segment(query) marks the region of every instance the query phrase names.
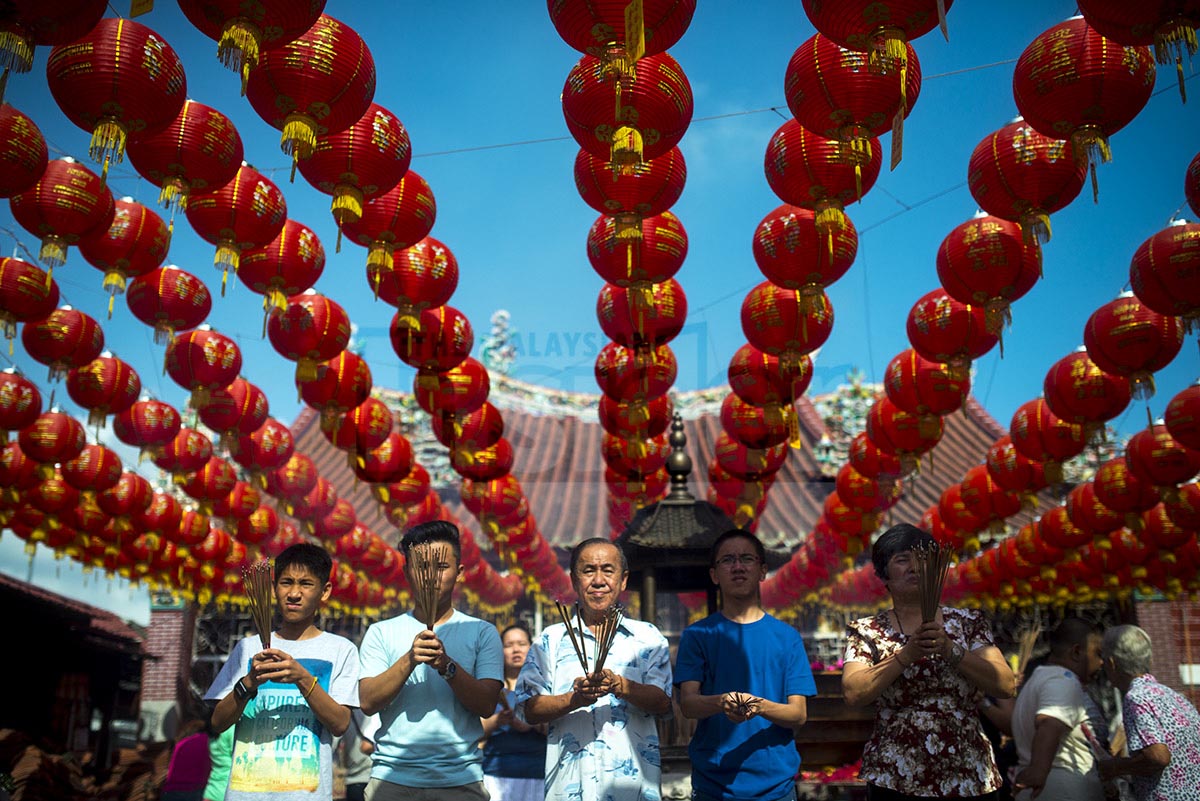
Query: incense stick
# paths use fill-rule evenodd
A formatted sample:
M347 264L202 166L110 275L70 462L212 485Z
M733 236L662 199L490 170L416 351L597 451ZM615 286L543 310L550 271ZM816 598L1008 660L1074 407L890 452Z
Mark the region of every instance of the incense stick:
M556 605L565 627L568 636L583 670L584 676L588 675L587 662L586 655L583 649L581 641L576 638L576 635L570 619L571 614L570 607L556 600Z
M1031 658L1041 631L1040 621L1030 629L1021 633L1018 638L1018 656L1016 673L1023 676L1026 668Z
M923 622L935 621L940 605L942 590L950 561L950 550L933 543L925 546L919 546L913 549L919 581L920 601Z
M595 673L600 674L616 637L617 630L623 618L622 610L617 604L608 609L597 630L596 639Z
M425 546L411 549L409 555L413 562L412 574L413 580L414 616L431 631L437 620L439 603L441 595L441 564L448 560L449 548L443 544L431 544Z
M267 560L262 560L242 569L243 583L250 609L252 621L259 636L264 650L270 648L270 644L274 599L273 572L271 562Z

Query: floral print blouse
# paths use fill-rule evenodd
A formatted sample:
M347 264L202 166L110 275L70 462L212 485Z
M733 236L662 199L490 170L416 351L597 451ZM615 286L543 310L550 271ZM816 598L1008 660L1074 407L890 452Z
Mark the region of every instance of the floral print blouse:
M1123 702L1123 714L1129 751L1133 753L1153 744L1164 744L1170 749L1171 759L1167 768L1155 775L1130 777L1135 797L1140 801L1194 801L1200 791L1200 715L1188 699L1160 683L1149 673L1133 679Z
M954 798L984 795L1002 786L992 749L981 728L976 706L983 694L942 659L924 658L911 665L877 698L875 728L864 748L860 777L866 782L909 795ZM844 661L875 664L897 652L908 640L893 624L888 610L875 616L858 619L848 625ZM995 644L981 611L941 607L946 632L951 639L969 651Z

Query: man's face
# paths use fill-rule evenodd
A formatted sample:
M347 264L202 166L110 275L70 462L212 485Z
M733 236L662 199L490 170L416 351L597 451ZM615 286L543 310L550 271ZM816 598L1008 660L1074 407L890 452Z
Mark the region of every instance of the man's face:
M710 570L710 579L720 587L722 593L727 599L755 597L758 591L758 585L765 577L766 569L751 541L740 537L732 537L722 543L716 555L715 564Z
M1084 659L1084 668L1085 672L1081 678L1085 682L1092 680L1099 673L1103 666L1102 647L1102 637L1098 634L1092 634L1088 639L1086 649L1086 653Z
M572 583L579 598L584 607L594 613L604 613L617 602L626 585L628 574L623 570L621 557L616 545L608 543L596 543L585 548L581 553L572 576Z
M452 595L456 583L464 570L450 545L444 542L429 542L410 547L404 568L410 587L415 585L415 565L419 562L430 562L433 570L437 573L439 582L439 603L443 606Z
M328 599L332 589L331 582L322 583L307 567L293 564L286 567L275 579L275 594L281 616L284 623L295 623L314 618L324 601Z

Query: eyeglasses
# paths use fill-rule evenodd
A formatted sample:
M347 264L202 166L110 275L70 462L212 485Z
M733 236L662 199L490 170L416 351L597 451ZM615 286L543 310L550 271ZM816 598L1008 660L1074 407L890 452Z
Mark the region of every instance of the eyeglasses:
M716 565L724 567L731 567L736 564L740 564L746 566L753 566L761 561L757 555L744 553L742 554L731 554L720 557L716 561Z

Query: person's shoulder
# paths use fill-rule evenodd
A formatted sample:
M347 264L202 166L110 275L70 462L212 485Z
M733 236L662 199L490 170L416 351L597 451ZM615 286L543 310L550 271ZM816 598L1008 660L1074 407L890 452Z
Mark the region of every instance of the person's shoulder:
M666 641L664 636L658 628L652 623L631 618L624 618L621 625L628 630L633 637L643 642L660 640L664 642Z
M342 635L333 632L325 631L321 631L317 639L322 647L338 650L357 650L357 647L352 640Z
M881 629L885 627L887 612L886 610L872 615L862 617L852 620L847 623L847 628L861 634L872 629Z
M698 635L708 633L720 628L722 623L726 618L718 611L704 617L697 621L688 625L684 630L684 634L690 632L694 635Z
M772 636L790 639L794 641L802 639L800 632L792 625L768 613L761 620L764 630L771 632Z

